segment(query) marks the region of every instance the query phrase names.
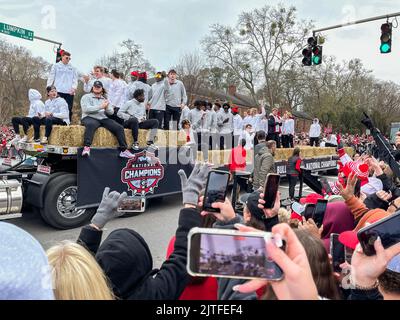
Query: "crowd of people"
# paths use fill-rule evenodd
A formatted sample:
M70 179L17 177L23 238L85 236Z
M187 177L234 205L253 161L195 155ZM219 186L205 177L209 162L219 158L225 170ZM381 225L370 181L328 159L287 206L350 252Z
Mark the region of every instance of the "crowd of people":
M73 112L74 99L81 80L85 94L80 101L82 118L81 123L85 128L84 147L83 156L90 156L90 149L95 132L101 126L112 132L117 138L122 157L133 157L129 149L139 150L138 129L149 129L148 145L153 147L158 129L170 130L181 130L185 134L188 143L195 143L205 154L210 150L221 150L230 149L242 145L242 140L245 140L244 148L251 151L257 143L257 133L264 132L269 140L274 140L278 148L292 148L296 145L327 146L337 146L337 137L334 133L324 138L318 119L314 119L308 134L296 132L295 119L289 111L282 115L277 108L272 108L271 114L267 114L265 107L251 109L243 112L228 102L197 100L190 107L184 83L177 79L177 72L172 69L168 72L157 72L154 77L156 82L149 86L147 72L133 71L129 83L125 82L123 75L116 70L109 71L101 66L95 66L91 74L79 78L77 71L71 64L71 54L65 50L61 54L61 60L53 66L47 79L46 102L42 102L42 95L36 90L30 89L28 93L30 104L26 117L13 117L12 124L16 136L13 142L33 142L47 145L54 125L66 126L71 124ZM123 128L131 129L134 142L132 146L127 146ZM34 129L34 138L28 141L27 132L32 125ZM45 126L45 135L40 137L40 126ZM360 146L364 139L360 137ZM354 144L354 139L348 141ZM23 132L19 132L22 125Z
M278 192L273 209L265 209L263 182L244 198L245 206L242 213L236 213L228 196L224 202L213 203L213 208L219 209L219 214L202 211L206 181L212 166L197 162L189 178L183 170L179 171L182 187L182 208L179 214L179 221L175 235L169 243L166 258L160 269L153 269L152 255L148 245L139 233L131 229L115 229L106 239L102 240L102 234L107 222L122 215L117 209L127 196L106 188L100 205L90 224L82 228L77 242L63 242L45 251L31 235L15 226L0 222L0 299L48 299L71 300L79 299L164 300L254 300L259 299L308 300L331 299L363 300L400 299L400 243L385 248L379 237L374 243L376 254L366 255L358 242L356 234L362 228L392 216L400 207L400 189L394 182L394 176L388 165L365 153L355 161L339 145L338 152L342 166L336 182L320 194L311 194L290 208L281 208L281 196ZM265 254L261 254L258 247L248 256L267 257L266 261L276 263L285 276L279 281L241 279L237 271L234 278L194 277L189 276L186 265L192 254L188 250L188 233L195 227L234 229L243 232L271 232L274 239L282 239L286 241L285 249L280 249L270 237L265 240ZM318 227L312 219L306 220L302 214L305 204L313 203L322 198L329 199L322 224ZM338 234L340 242L345 246L346 262L341 265L342 272L333 272L330 239L332 234ZM230 271L218 257L203 261L205 267L214 260L222 264L221 270ZM241 270L251 277L251 270ZM396 142L400 148L400 134ZM254 262L249 258L248 268ZM48 270L49 275L42 270Z

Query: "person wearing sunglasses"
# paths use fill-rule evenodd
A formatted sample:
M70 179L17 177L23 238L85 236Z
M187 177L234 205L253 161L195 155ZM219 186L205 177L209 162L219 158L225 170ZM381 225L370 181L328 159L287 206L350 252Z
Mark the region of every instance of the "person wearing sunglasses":
M66 101L68 105L69 113L69 119L71 122L72 114L73 102L74 98L78 85L78 74L76 69L70 64L71 58L71 54L66 51L61 51L61 61L55 64L52 68L49 75L47 83L47 87L53 86L57 88L58 95Z

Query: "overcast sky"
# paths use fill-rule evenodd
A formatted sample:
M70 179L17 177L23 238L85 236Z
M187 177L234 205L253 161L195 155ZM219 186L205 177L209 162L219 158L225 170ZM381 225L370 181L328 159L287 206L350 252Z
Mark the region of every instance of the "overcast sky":
M142 45L145 56L158 70L166 70L176 64L182 54L200 48L199 42L208 32L210 24L217 23L235 25L239 13L268 4L272 5L281 2L272 0L150 0L143 1L115 0L75 0L61 1L39 0L0 0L0 21L35 31L35 35L59 41L64 44L64 48L72 52L72 63L82 72L87 72L101 56L112 52L122 40L129 38ZM372 69L376 77L400 83L400 29L394 29L392 54L380 55L379 50L382 20L326 32L327 41L324 47L324 54L334 55L339 60L360 58L368 69ZM323 1L307 0L284 0L285 5L297 6L299 18L313 20L317 28L400 11L400 0L327 0ZM53 45L36 40L32 42L7 36L0 34L0 38L28 48L33 51L34 55L42 56L51 63L54 59Z

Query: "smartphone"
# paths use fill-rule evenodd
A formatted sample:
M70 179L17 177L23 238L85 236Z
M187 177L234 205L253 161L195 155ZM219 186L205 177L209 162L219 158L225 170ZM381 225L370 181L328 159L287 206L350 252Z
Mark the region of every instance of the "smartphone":
M339 234L333 233L330 236L330 253L332 257L332 263L334 272L336 272L340 273L342 270L339 265L343 264L346 260L345 259L345 247L339 240Z
M376 254L374 244L378 237L380 237L384 248L388 248L397 243L400 242L400 210L398 212L371 225L365 227L358 231L357 235L364 252L367 256L371 256Z
M188 238L188 263L187 267L189 274L193 276L245 279L265 279L275 281L281 280L284 275L282 269L273 261L268 256L265 243L265 237L272 237L272 233L263 232L249 233L245 233L234 230L193 228L189 233ZM276 245L285 251L285 241L276 241Z
M140 213L145 211L146 205L146 199L141 197L126 197L117 208L118 212L125 213L133 213L138 212Z
M332 195L333 193L333 192L327 179L325 178L320 178L320 181L322 186L322 190L328 195Z
M323 221L325 213L327 206L328 200L322 199L318 199L315 208L313 216L313 219L317 226L320 227L322 226Z
M277 194L279 189L280 181L280 175L278 174L268 174L265 185L264 192L264 201L266 202L264 206L267 209L271 209L274 207Z
M212 207L212 204L218 202L224 202L227 195L227 190L230 178L230 173L225 171L218 171L214 170L209 173L204 197L203 206L203 211L219 213L221 209L216 209Z
M306 204L303 214L303 215L306 220L306 221L312 218L313 218L315 207L317 205L313 204Z

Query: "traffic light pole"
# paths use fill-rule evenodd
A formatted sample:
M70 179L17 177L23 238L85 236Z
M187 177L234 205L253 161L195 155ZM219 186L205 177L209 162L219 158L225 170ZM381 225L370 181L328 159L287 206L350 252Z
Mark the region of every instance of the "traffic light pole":
M395 13L384 15L379 16L365 19L354 21L343 24L336 25L329 27L318 29L313 31L313 35L315 38L316 34L316 33L329 30L335 29L352 25L364 23L378 20L387 19L394 17L400 16L400 12L396 12L398 13Z
M60 49L62 45L62 43L51 40L36 36L34 36L34 40L35 39L51 43L58 45L59 45Z

